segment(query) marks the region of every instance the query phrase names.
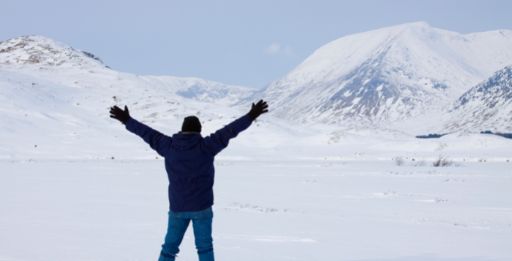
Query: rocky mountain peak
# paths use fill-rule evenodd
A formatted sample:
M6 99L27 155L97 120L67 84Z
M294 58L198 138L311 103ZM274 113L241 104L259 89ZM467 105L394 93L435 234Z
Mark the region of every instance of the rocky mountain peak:
M0 42L0 64L12 66L15 65L23 66L27 65L44 66L98 66L105 67L100 58L89 52L81 51L43 36L35 35L28 35L14 38Z

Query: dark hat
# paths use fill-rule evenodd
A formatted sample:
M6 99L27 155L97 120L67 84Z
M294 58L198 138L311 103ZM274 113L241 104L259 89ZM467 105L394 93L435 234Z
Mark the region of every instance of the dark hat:
M189 117L185 117L182 126L182 132L196 132L200 133L202 128L201 124L199 120L196 116L187 116Z

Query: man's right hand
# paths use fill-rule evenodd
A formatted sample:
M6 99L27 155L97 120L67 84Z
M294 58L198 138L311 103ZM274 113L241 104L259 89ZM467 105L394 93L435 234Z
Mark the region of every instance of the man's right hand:
M254 120L262 114L268 112L268 105L266 101L260 100L255 104L253 102L250 112L247 114L252 118L250 119Z
M130 117L128 109L126 105L125 104L124 110L120 109L118 106L114 106L110 108L110 117L116 119L120 121L121 123L126 124Z

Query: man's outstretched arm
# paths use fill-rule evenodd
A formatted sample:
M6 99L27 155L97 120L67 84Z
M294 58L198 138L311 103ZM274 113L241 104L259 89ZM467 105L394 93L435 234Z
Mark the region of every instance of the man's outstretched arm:
M257 118L262 114L268 112L268 106L266 102L261 100L255 104L253 103L250 111L245 115L232 122L209 136L205 138L205 143L212 152L214 156L215 155L225 148L226 148L229 143L229 140L237 136L241 132L249 127L253 121Z
M155 150L160 156L165 156L170 148L171 142L171 138L130 117L129 112L127 106L123 110L116 106L110 107L110 117L118 120L125 125L127 130L141 137L145 142L149 144L151 148Z

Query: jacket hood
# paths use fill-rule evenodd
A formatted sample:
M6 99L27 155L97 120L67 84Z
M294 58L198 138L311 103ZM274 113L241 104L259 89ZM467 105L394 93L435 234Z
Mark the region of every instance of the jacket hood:
M203 138L200 133L184 133L181 132L177 133L172 136L172 140L171 147L175 150L181 151L190 149L196 146Z

